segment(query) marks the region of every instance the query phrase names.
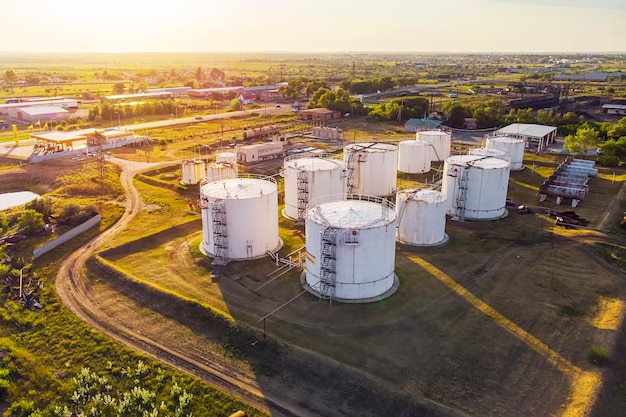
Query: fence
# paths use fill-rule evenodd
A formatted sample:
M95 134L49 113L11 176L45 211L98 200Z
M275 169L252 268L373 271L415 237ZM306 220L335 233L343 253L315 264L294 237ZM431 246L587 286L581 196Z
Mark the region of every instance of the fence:
M63 234L57 238L53 240L46 243L40 247L36 248L33 252L34 258L36 259L46 253L54 249L60 245L70 240L94 226L100 222L102 217L98 214L85 222Z

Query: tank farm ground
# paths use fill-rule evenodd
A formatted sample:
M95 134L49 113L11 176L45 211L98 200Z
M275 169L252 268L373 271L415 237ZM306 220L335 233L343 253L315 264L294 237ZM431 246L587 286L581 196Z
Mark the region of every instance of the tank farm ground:
M533 214L521 214L511 208L507 217L493 221L447 221L448 244L438 247L412 247L397 243L395 266L400 282L399 290L389 298L366 304L329 303L303 291L297 268L277 277L275 263L268 258L214 267L198 250L202 237L200 214L180 216L179 227L151 231L149 236L129 242L112 245L95 259L122 274L94 271L90 288L107 313L131 320L142 334L160 340L162 344L210 358L241 379L255 383L262 392L280 395L320 416L415 416L539 416L620 415L593 402L617 395L613 389L618 365L599 369L587 360L593 346L625 350L622 323L626 290L623 273L611 265L609 253L624 253L625 232L618 230L616 212L623 212L625 196L615 204L626 171L601 169L597 178L590 179L590 194L574 211L591 222L590 228L568 229L556 226L544 210L572 210L549 199L538 208L537 188L560 161L561 156L525 154L525 170L510 173L508 199L531 206ZM304 227L280 215L284 203L279 199L278 214L284 255L304 245ZM244 330L219 333L209 318L188 307L193 302L229 317ZM399 187L406 188L432 179L432 174L399 174ZM172 178L171 172L159 171L145 174L144 178ZM140 191L158 186L158 181L142 182L139 177ZM154 202L142 216L161 216ZM265 164L266 173L278 171L281 161L272 166ZM161 192L175 194L171 187L163 186ZM608 234L594 229L611 229Z

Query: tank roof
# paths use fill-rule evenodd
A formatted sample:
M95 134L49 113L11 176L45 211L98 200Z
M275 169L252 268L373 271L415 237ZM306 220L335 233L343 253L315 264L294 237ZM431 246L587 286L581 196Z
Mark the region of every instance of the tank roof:
M408 140L404 140L400 142L400 146L401 145L416 147L431 147L432 145L431 143L415 139L412 139Z
M386 225L395 220L396 218L395 210L391 207L385 206L379 203L369 201L353 200L343 200L324 203L316 206L309 210L308 216L312 220L331 227L342 228L369 228Z
M451 164L457 165L470 166L485 169L496 169L508 167L510 166L510 162L504 159L492 156L470 155L455 155L448 157L447 162Z
M450 136L450 134L444 131L419 131L417 132L421 137L421 135L428 136Z
M419 190L413 189L407 189L397 192L400 194L412 194L411 200L417 201L421 201L429 203L438 203L446 200L446 195L438 191L429 189L423 189Z
M345 166L345 162L339 160L315 157L317 158L309 158L305 157L303 158L293 159L286 162L285 165L287 167L311 171L315 171L332 170L337 168L341 168Z
M397 146L395 144L375 142L356 142L358 143L353 143L345 145L345 149L348 149L360 152L382 152L393 151L397 150Z
M253 178L233 178L209 182L201 187L201 194L210 197L226 199L238 199L255 198L261 195L265 195L276 192L277 188L276 184L268 180Z

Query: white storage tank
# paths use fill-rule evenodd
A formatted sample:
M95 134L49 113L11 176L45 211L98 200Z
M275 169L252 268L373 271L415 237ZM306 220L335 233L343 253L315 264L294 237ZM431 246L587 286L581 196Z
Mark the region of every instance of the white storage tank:
M208 256L213 257L216 264L225 264L231 260L246 260L266 256L268 251L274 252L280 249L282 243L278 231L278 206L277 185L274 179L268 177L249 176L237 178L220 180L207 183L201 186L199 205L201 207L203 240L200 247Z
M455 155L447 158L444 164L444 174L442 192L446 195L447 203L447 214L463 219L486 220L498 219L507 215L506 200L508 185L510 161L503 159L489 156L469 155Z
M487 147L491 149L497 149L505 152L505 153L510 159L510 170L515 171L522 170L524 167L523 163L525 144L523 139L501 136L503 137L492 137L487 139Z
M217 163L224 162L235 164L237 163L237 156L236 152L218 152L220 153L216 153L215 158Z
M410 245L421 246L435 246L440 245L448 241L448 237L445 231L445 227L447 206L445 194L436 190L426 189L417 190L415 189L406 189L398 192L396 196L396 207L398 228L397 237L400 242Z
M470 149L468 153L471 155L486 156L490 156L497 157L503 159L507 159L508 161L508 158L503 150L487 148L483 147L478 147L480 148L474 148Z
M399 143L398 170L402 172L411 174L426 173L430 171L432 158L432 144L417 140L406 140Z
M198 184L202 180L206 178L206 164L203 160L197 159L191 159L189 160L184 160L182 163L182 179L181 183L185 185L189 185Z
M451 149L451 134L444 131L418 131L416 134L416 139L420 141L431 143L433 146L432 161L443 161L450 155Z
M234 178L238 178L238 166L236 162L212 162L207 165L207 181L214 181L222 179Z
M283 175L284 179L285 204L284 215L289 218L297 220L305 220L308 203L326 196L341 196L337 198L345 198L347 191L347 164L342 160L310 155L303 156L296 155L285 158Z
M398 152L397 145L387 143L367 142L349 144L344 147L343 160L347 162L348 176L348 194L380 196L386 196L395 193L397 180Z
M390 295L397 289L397 279L394 272L395 258L396 215L394 205L387 200L373 197L352 196L351 199L317 204L308 210L306 218L306 268L303 284L306 288L322 298L347 302L371 302Z

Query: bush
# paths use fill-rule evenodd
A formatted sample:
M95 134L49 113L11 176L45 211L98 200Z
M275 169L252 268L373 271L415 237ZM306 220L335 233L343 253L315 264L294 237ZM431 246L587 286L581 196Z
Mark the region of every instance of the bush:
M619 166L619 158L613 156L601 155L594 159L596 163L602 166L609 167L615 167Z
M606 348L598 346L594 346L588 351L587 358L589 362L597 366L603 366L608 363L610 359L608 350Z

